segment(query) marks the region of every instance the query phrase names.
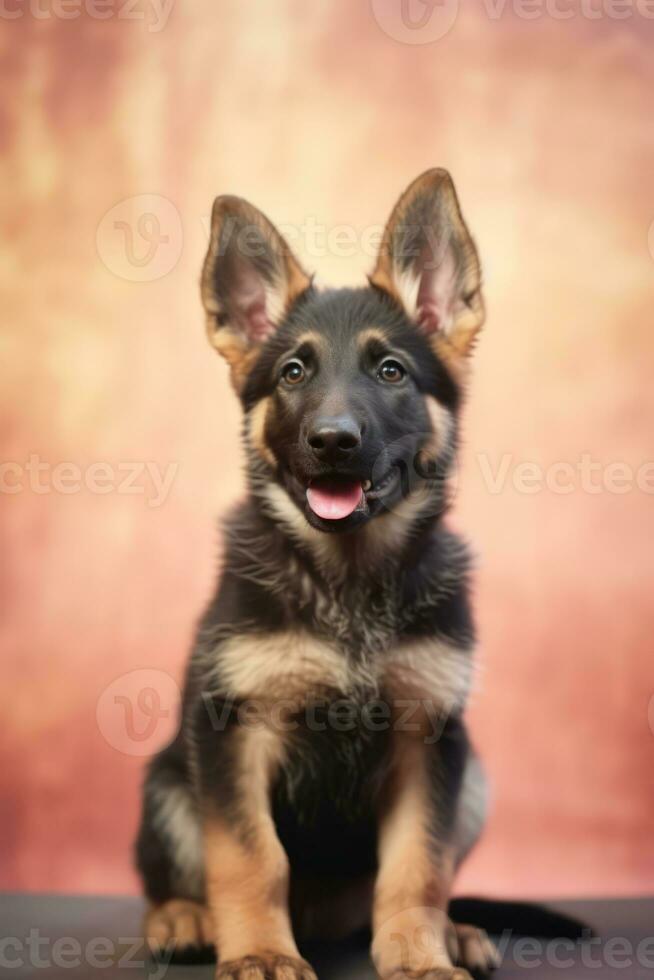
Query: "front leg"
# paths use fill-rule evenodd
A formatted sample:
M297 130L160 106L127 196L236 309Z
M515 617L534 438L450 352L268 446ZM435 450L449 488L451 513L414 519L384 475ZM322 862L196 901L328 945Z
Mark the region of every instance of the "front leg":
M373 934L372 957L382 980L422 979L427 980L469 980L469 973L453 966L448 950L448 908L451 886L457 860L455 837L456 810L468 748L462 721L453 717L448 719L438 740L433 744L423 731L400 731L401 725L394 724L391 739L391 761L379 821L379 868L373 910Z
M199 708L195 729L196 760L204 833L207 898L219 960L216 980L316 980L314 972L300 956L292 932L288 904L289 869L287 857L276 833L270 806L271 786L281 762L283 747L280 735L264 725L242 726L234 716L219 732L210 721L225 714L224 705Z

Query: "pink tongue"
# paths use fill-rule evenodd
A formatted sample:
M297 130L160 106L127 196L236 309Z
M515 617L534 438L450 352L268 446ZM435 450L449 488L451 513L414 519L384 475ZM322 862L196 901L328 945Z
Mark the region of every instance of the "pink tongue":
M315 514L325 520L336 520L345 518L353 512L361 501L363 491L360 483L350 483L348 484L336 484L320 486L312 486L307 489L307 497L309 505Z

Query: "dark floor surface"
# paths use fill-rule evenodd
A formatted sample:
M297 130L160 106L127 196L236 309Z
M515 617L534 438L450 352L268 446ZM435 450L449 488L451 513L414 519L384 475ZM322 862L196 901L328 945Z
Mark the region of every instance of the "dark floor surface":
M211 980L213 966L169 966L147 962L140 932L142 902L134 898L106 898L0 894L0 972L17 980L39 977L43 980L90 980L95 977L126 980L164 980ZM536 980L565 980L580 977L598 980L642 980L654 976L654 899L615 900L550 903L555 907L577 916L592 926L597 936L574 950L546 941L513 939L504 947L502 967L495 975L496 980L520 977ZM303 951L318 973L319 980L375 980L363 937L334 948L315 944Z

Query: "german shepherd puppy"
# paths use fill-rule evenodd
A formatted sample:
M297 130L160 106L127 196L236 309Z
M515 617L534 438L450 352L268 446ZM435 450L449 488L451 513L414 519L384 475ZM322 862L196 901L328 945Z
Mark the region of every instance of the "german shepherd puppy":
M495 966L496 952L483 931L450 925L447 915L454 872L479 835L484 817L484 786L479 764L467 741L463 715L473 673L474 631L470 612L467 549L443 524L468 356L484 320L479 259L448 172L433 168L414 181L400 198L385 229L374 269L365 288L318 290L269 220L241 198L220 196L213 205L210 245L201 276L209 341L226 359L243 408L249 494L226 521L224 567L218 589L200 625L187 672L179 736L149 766L137 857L150 907L145 928L151 945L216 946L219 980L315 980L315 973L298 952L295 936L336 936L370 923L374 966L383 980L464 978Z

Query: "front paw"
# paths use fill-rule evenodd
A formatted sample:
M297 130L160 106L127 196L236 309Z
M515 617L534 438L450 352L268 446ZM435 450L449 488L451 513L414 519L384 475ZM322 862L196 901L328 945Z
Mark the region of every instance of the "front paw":
M263 956L248 956L219 964L216 975L216 980L317 980L316 974L307 962L301 959L282 955Z
M448 939L451 960L470 971L475 978L487 978L491 972L500 966L500 954L485 930L469 925L453 923Z

